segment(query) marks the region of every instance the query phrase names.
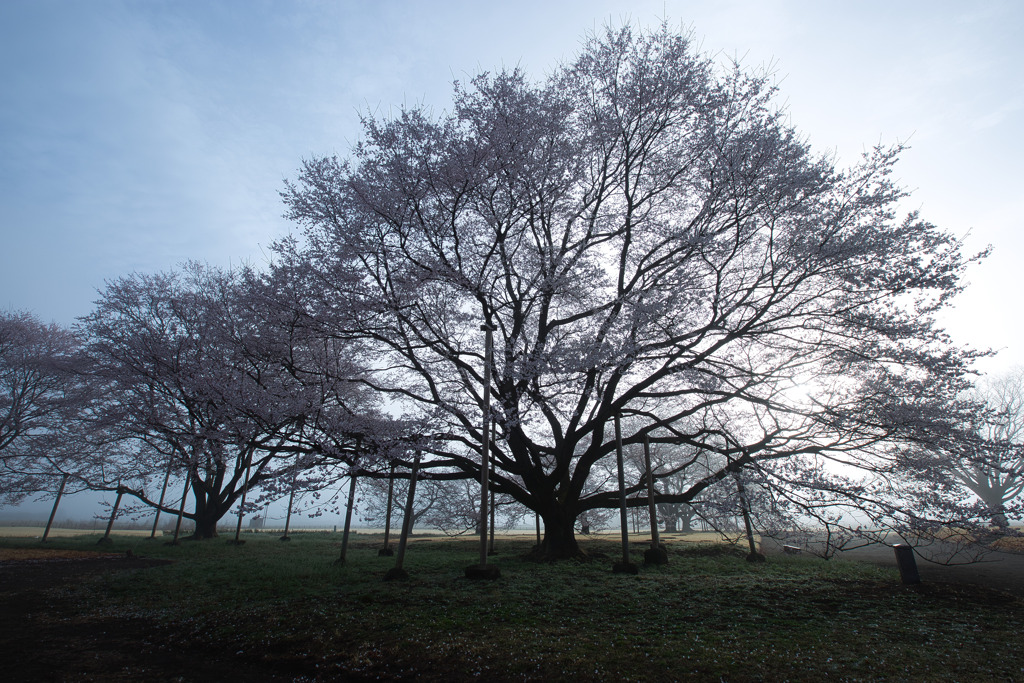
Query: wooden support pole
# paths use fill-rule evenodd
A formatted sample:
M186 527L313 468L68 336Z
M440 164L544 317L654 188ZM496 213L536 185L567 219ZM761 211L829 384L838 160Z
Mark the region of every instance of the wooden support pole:
M651 533L651 547L644 554L644 561L646 565L668 563L668 550L661 546L659 535L657 511L655 502L654 477L651 459L649 438L645 433L644 440L644 452L648 495L648 499Z
M416 482L418 477L421 453L417 450L411 473L406 503L395 566L387 572L384 581L403 580L409 577L403 566L408 537L411 531L414 505Z
M651 548L657 548L660 544L657 513L655 501L654 480L654 476L651 462L650 445L648 436L644 435L644 450L647 485L648 493L649 513L651 530Z
M346 561L347 548L350 535L351 521L355 498L358 469L353 469L350 474L350 482L343 536L339 558L336 560L335 564L344 565Z
M488 322L480 326L481 330L485 332L485 353L483 375L483 408L482 431L482 452L480 477L481 487L481 500L479 521L480 529L480 542L479 567L487 567L488 516L489 474L490 463L489 459L490 437L490 394L493 336L496 326Z
M636 565L630 562L629 550L627 500L624 473L624 462L621 431L620 416L617 412L614 417L614 424L616 444L617 469L620 498L620 522L623 554L622 561L613 565L613 572L618 573L627 573L634 574L639 573Z
M172 541L168 542L168 545L177 545L179 542L180 529L181 529L184 512L190 480L191 469L186 470L183 491L179 508L174 534Z
M161 511L161 507L163 506L171 472L174 462L173 458L170 458L168 464L165 474L160 496L150 537L151 539L155 538L156 532L158 527Z
M108 544L112 543L110 536L114 522L118 513L119 507L124 492L119 483L117 490L117 495L115 501L106 529L104 536L97 542L100 544Z
M765 556L758 552L754 539L753 528L749 511L749 507L744 486L738 469L733 471L733 475L736 481L742 516L744 521L746 537L748 541L749 553L746 560L753 562L760 562L765 560Z
M391 461L389 466L388 491L386 510L385 529L383 547L378 552L378 556L392 556L394 553L390 546L390 530L393 505L394 476L395 468L394 461Z
M246 474L243 486L237 519L235 538L228 543L235 545L241 545L245 543L240 537L240 532L244 513L251 469L251 465L246 467Z
M492 487L491 491L490 506L490 529L489 548L488 555L491 556L496 554L495 545L495 512L496 508L495 501L495 493Z
M46 542L52 526L55 516L57 510L65 489L69 474L64 474L56 497L42 537L41 542L45 543Z
M290 519L292 514L293 504L295 494L298 469L293 474L286 516L286 522L283 536L278 540L285 541L290 541L289 533L290 527Z

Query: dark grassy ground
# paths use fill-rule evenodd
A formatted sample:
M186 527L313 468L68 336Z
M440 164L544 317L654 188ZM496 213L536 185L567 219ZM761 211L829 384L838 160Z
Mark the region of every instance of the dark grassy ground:
M896 570L849 562L778 556L763 564L747 564L741 550L728 546L671 546L669 566L642 567L637 577L610 572L619 547L610 541L585 541L593 561L537 564L520 559L530 548L529 542L499 541L501 580L475 583L463 578L463 568L476 562L476 541L415 541L406 555L407 582L382 582L394 558L376 557L380 539L357 535L345 567L335 566L339 537L331 534L296 534L288 544L266 535L246 535L248 542L238 548L218 539L169 547L155 541L122 538L104 552L132 553L135 559L98 560L94 570L80 570L83 561L11 564L0 568L0 636L19 656L0 659L0 679L33 680L42 671L56 674L50 680L295 680L665 680L1024 680L1024 603L1011 595L978 587L932 583L914 587L900 585ZM95 537L51 541L46 547L94 549ZM0 546L38 547L38 542L3 540Z

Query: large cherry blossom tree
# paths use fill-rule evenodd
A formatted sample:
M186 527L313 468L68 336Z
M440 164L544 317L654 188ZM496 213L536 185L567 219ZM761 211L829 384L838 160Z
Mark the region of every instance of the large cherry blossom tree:
M427 107L404 109L392 119L366 117L363 138L349 158L312 157L283 192L288 216L302 228L278 248L321 296L324 321L337 305L336 330L374 349L377 361L362 380L407 414L428 417L434 427L425 470L465 478L479 476L483 410L493 418L494 487L543 516L545 557L567 557L579 552L572 527L580 514L618 504L618 485L588 486L594 467L614 453L613 418L624 417L626 446L643 442L683 444L676 452L713 454L717 467L659 501L688 503L718 481L755 466L781 482L836 501L895 510L885 491L908 448L950 438L974 353L955 348L934 319L961 288L964 268L980 256L963 255L960 240L915 215L896 216L904 193L891 177L901 147L873 149L855 166L841 170L828 154L816 154L777 104L770 75L727 66L697 52L690 38L663 27L657 31L609 30L588 40L577 58L538 82L515 70L486 73L455 86L452 110L435 116ZM490 405L483 405L484 323L496 326ZM641 481L632 481L630 504L647 505ZM697 460L684 458L658 475L673 477Z

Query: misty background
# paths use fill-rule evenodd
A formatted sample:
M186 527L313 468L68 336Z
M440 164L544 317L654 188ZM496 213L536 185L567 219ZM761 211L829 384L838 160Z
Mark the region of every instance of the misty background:
M774 72L793 124L820 151L830 150L847 166L874 143L910 142L896 175L913 193L904 208L965 239L968 253L993 245L993 255L969 273L970 285L943 321L957 343L1000 351L977 365L982 372L999 373L1024 363L1017 288L1024 247L1022 224L1024 84L1022 80L1024 7L1017 2L778 2L593 1L493 3L458 2L228 2L12 1L0 3L0 243L0 308L31 311L41 319L68 325L89 312L103 282L127 273L165 271L190 258L218 265L265 262L265 246L289 232L278 193L306 157L334 153L345 156L358 138L360 113L386 114L423 101L439 112L450 105L451 83L495 67L518 65L535 79L574 54L586 32L624 23L690 27L703 51ZM97 494L83 494L63 501L58 518L85 519L102 512ZM0 510L0 519L45 519L53 499ZM294 523L341 524L338 516Z

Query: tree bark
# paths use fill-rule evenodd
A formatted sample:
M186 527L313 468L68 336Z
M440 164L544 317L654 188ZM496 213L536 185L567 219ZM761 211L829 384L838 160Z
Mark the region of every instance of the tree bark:
M218 538L217 525L222 515L209 514L207 509L207 514L195 517L195 530L191 538L195 540L200 540Z
M552 561L566 559L584 559L588 557L579 546L575 537L574 525L577 515L560 506L542 512L541 516L544 522L544 533L543 540L529 555L530 559L542 561Z
M211 495L200 489L203 484L192 483L192 490L196 505L193 515L184 515L194 520L195 530L191 538L195 540L218 538L217 525L220 519L227 515L234 501L232 497L222 501L219 496Z

